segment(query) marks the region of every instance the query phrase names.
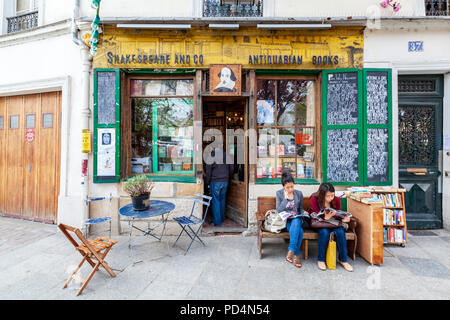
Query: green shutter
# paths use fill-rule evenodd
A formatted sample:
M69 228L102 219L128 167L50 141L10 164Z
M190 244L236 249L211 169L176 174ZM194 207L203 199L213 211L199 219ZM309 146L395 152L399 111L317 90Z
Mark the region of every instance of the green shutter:
M121 84L120 79L120 69L94 69L94 104L93 125L94 129L93 136L93 159L94 163L93 167L94 171L93 178L94 183L103 183L120 182L120 119L121 115L120 108L120 103L121 93L120 88ZM98 144L98 130L105 128L114 129L115 139L111 142L115 144L115 155L114 157L115 161L114 174L104 175L98 174ZM114 74L115 78L114 80L115 86L113 92L102 92L101 95L107 98L108 95L114 95L109 98L115 100L115 107L111 114L110 121L107 123L99 123L99 73L110 73L110 75ZM100 90L106 90L101 88Z
M363 172L364 168L363 157L364 154L363 149L363 139L364 135L363 130L363 117L362 108L363 104L362 83L362 71L357 69L339 69L335 70L324 70L322 76L322 146L323 182L329 182L335 185L352 185L356 186L363 185ZM356 73L357 77L357 83L358 93L357 97L358 103L357 118L357 122L353 124L328 124L327 117L329 111L327 98L329 74L334 74L336 73ZM356 130L357 134L358 153L357 160L358 167L357 174L357 181L336 181L336 179L332 179L328 170L330 155L328 155L328 134L330 130L348 130L346 129Z
M393 134L392 129L392 73L391 69L375 69L372 68L368 69L364 69L363 74L364 102L363 106L364 120L364 161L367 169L364 172L364 181L365 185L392 185L392 138ZM387 78L387 106L386 123L374 124L369 123L367 108L367 78L368 72L380 74L380 75L385 74ZM387 143L387 151L388 155L387 166L387 172L386 177L381 180L383 181L377 181L377 179L369 179L368 174L369 169L368 156L368 132L372 129L382 129L387 130L388 134Z
M352 185L356 186L363 185L392 185L392 138L393 134L392 130L392 73L391 69L365 69L361 70L355 69L340 69L336 70L323 70L322 85L322 145L323 181L332 183L336 185ZM358 74L358 121L354 124L328 124L327 117L329 112L327 99L328 81L328 75L336 73L348 73L355 72ZM328 151L328 132L331 130L343 130L349 129L357 130L358 134L358 181L338 181L330 179L328 169L329 156ZM368 106L367 99L368 95L367 80L368 73L382 75L386 75L387 79L387 108L386 121L383 123L370 123L367 110ZM377 178L373 178L373 174L369 177L368 172L374 168L369 161L368 156L368 141L369 131L380 130L387 131L387 157L386 174Z

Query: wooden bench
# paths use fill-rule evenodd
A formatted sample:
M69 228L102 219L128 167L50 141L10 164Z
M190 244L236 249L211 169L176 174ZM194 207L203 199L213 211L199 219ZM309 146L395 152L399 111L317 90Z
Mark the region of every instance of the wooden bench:
M265 213L269 210L276 208L276 197L258 197L257 202L258 212L257 210L256 215L258 226L258 246L260 259L262 259L262 238L278 238L289 239L289 234L286 230L279 233L273 233L263 229L263 223L265 219ZM356 218L352 217L347 231L346 232L347 246L348 254L354 261L356 257L356 251L357 241L356 228L357 222ZM301 249L303 253L304 259L308 259L308 248L309 240L318 240L318 232L310 229L304 229L304 231ZM303 202L305 211L308 211L310 206L310 198L305 196Z

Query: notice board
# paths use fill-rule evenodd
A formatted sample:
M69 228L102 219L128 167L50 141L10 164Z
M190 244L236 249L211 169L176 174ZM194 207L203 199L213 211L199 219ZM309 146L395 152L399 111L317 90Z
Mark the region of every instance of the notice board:
M94 136L93 140L94 158L94 183L109 182L116 182L120 181L120 71L117 69L94 69Z

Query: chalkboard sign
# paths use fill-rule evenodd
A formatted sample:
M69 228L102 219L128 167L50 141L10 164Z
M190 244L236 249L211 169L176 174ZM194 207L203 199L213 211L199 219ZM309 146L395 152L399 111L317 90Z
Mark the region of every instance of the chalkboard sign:
M329 125L350 125L358 123L358 72L345 72L337 73L327 73L327 76L327 123Z
M367 71L366 80L367 121L368 124L388 124L388 72L372 71Z
M369 128L367 131L367 178L368 182L385 182L389 181L389 133L388 129Z
M97 74L97 114L98 124L115 124L116 118L116 71L98 71Z
M334 182L359 182L359 154L358 131L357 129L332 129L327 131L327 181Z

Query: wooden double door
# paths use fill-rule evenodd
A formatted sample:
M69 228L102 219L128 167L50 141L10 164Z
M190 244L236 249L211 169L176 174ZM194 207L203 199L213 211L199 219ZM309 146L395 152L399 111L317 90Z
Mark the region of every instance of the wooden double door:
M59 192L60 168L60 154L61 92L44 93L6 97L0 97L0 215L9 216L49 223L56 223L57 213L57 204Z

